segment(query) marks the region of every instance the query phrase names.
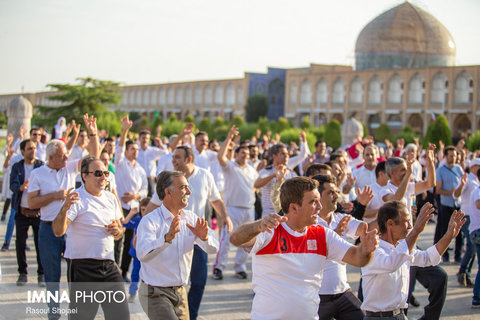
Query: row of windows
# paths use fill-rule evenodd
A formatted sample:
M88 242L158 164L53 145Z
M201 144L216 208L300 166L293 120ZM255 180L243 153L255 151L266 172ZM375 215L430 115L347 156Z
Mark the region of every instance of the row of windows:
M474 86L472 77L467 71L462 71L457 77L455 81L454 92L454 104L471 104L473 101L473 88ZM433 77L430 95L430 100L432 104L444 104L448 103L448 88L449 84L447 76L443 72L439 72ZM425 104L425 78L417 72L410 80L408 88L408 103L412 105ZM404 90L404 84L402 79L398 74L394 74L389 80L387 90L387 102L391 104L401 104L403 100ZM368 85L367 100L369 105L381 105L385 87L379 76L375 75L370 80ZM350 104L363 104L364 86L363 80L358 75L350 82ZM344 105L346 96L346 84L342 77L338 77L333 84L331 93L332 97L332 104L337 105ZM329 87L326 79L322 78L316 85L315 103L318 107L328 105ZM312 104L313 95L310 80L305 79L300 86L299 99L299 104L307 106ZM297 83L291 81L289 101L291 105L296 105L298 96Z
M225 88L221 85L216 85L213 89L209 84L202 88L199 84L193 90L191 86L183 87L168 87L166 90L164 87L151 89L132 89L124 88L122 105L141 106L181 106L185 105L189 106L193 105L198 106L204 105L209 107L213 104L219 106L224 105L228 106L243 105L243 86L238 86L235 91L234 85L230 83Z

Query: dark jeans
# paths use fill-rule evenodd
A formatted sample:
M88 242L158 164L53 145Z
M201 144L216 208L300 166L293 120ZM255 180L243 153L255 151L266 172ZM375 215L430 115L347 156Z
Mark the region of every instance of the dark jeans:
M18 213L15 218L16 224L16 253L18 268L18 272L21 274L27 274L26 242L28 237L28 230L31 225L33 230L34 236L34 240L36 252L37 264L37 274L40 275L44 273L43 271L42 264L40 258L38 238L40 223L40 218L29 218L22 215Z
M115 241L114 246L114 258L117 265L120 263L120 253L122 252L121 266L120 267L122 272L122 276L126 276L131 262L132 258L128 252L129 252L131 241L134 235L134 229L126 229L124 234L121 239ZM129 210L122 208L123 214L125 218L129 214ZM123 253L122 250L122 239L123 241Z
M480 229L476 229L478 230L475 230L470 234L472 242L475 247L476 252L477 254L477 258L480 257ZM475 279L473 293L473 299L476 303L480 302L480 272L478 271ZM479 265L479 269L480 271L480 263L480 259L477 259Z
M151 197L156 191L156 177L149 177L147 178L148 182L148 197Z
M363 319L365 315L360 308L361 304L360 300L354 295L350 289L349 289L343 293L332 295L320 295L320 302L318 311L319 319L324 320L336 319L339 320L359 320Z
M446 206L440 205L438 217L435 232L434 239L434 243L437 243L447 231L449 223L451 216L455 210L455 208ZM455 253L454 257L455 261L461 261L462 251L463 233L461 231L456 238L455 245ZM448 248L443 255L443 260L448 262L449 258Z
M69 308L77 310L76 314L71 314L68 319L94 319L100 304L104 312L104 319L130 319L128 303L123 280L118 267L114 261L108 260L86 259L71 259L67 260L68 270L67 275L70 291L70 303Z
M440 319L441 312L446 298L448 275L440 266L423 267L411 266L410 269L410 282L408 300L408 302L414 290L416 279L428 290L429 295L428 299L430 303L424 307L424 314L421 318L430 320Z
M191 272L190 277L191 284L190 289L188 293L188 304L189 308L190 320L194 320L197 318L200 305L204 292L205 286L207 281L208 267L208 254L204 251L198 246L194 244L194 252L193 256Z
M38 242L39 240L39 249L41 262L44 272L47 291L54 295L59 289L59 284L61 276L61 258L65 248L65 240L64 236L56 237L53 232L51 224L40 221ZM53 308L59 308L59 304L51 300L48 304L49 309L48 318L51 319L59 319L60 314L51 312Z
M462 259L461 265L459 271L461 273L470 273L475 259L475 247L471 240L470 233L469 234L470 216L466 214L465 219L466 217L466 221L465 223L462 227L462 232L463 232L466 239L466 251Z

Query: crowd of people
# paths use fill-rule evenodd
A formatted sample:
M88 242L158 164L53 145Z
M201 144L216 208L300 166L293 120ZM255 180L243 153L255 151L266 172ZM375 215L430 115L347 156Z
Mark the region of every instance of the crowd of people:
M71 308L77 310L69 316L74 319L94 319L101 304L106 319L129 319L129 305L137 298L149 319L197 319L209 272L213 279L220 281L227 266L230 246L237 246L233 267L237 279L248 281L247 259L252 256L251 282L254 293L251 318L259 319L406 319L409 305L419 306L413 292L417 280L429 291L429 298L422 319L439 319L447 295L447 274L439 264L459 264L457 279L460 286L473 288L472 308L480 308L480 274L472 281L472 267L480 252L480 157L468 151L462 139L456 146L432 145L423 150L418 140L406 145L402 139L397 140L395 148L388 140L376 145L372 137L359 137L350 145L334 150L322 140L316 141L314 153L310 152L304 131L299 135L299 143L282 144L278 135L256 133L255 137L240 137L237 127L232 126L225 140L219 143L189 123L176 135L162 138L160 126L154 133L146 129L131 133L132 121L126 116L121 119L122 132L117 138L98 128L94 116L86 114L83 118L84 126L59 118L49 142L44 128L32 128L28 135L21 126L17 142L11 134L7 138L2 195L6 199L1 220L6 220L9 205L10 209L2 251L9 251L14 231L19 276L16 284L23 287L28 281L26 250L29 228L32 227L37 261L37 283L51 293L58 292L62 274L62 259L66 259ZM129 283L128 298L102 301L78 301L79 292L125 292L125 283ZM436 223L433 245L424 251L415 244L428 223ZM347 264L362 268L359 292L353 293L347 279ZM48 319L60 319L59 303L48 301ZM214 265L208 266L208 254L216 255ZM451 260L449 245L455 238L455 247Z

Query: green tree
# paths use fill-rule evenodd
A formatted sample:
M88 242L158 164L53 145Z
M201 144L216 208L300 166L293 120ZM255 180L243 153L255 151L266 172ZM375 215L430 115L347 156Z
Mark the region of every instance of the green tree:
M277 121L271 122L272 126L272 130L276 133L280 133L287 129L291 128L291 124L290 123L286 118L282 117L280 117Z
M78 78L79 84L48 84L49 87L56 90L58 94L48 97L49 100L61 102L59 107L40 106L36 106L42 115L52 121L56 121L60 116L64 116L69 121L73 119L80 121L85 113L91 114L97 116L101 113L107 111L106 105L118 105L121 99L119 83L110 81L99 80L88 77L86 78Z
M480 149L480 131L477 131L467 139L466 144L467 148L472 152L476 152L475 151Z
M211 127L210 120L207 118L203 118L198 124L198 128L200 131L204 131L208 133L210 136L211 132Z
M341 145L341 125L339 121L335 119L333 119L333 120L326 124L325 129L325 135L324 135L327 146L331 146L331 147L336 149L340 147Z
M424 141L424 146L428 146L429 142L434 144L439 145L439 141L441 141L447 146L452 144L452 134L448 124L447 118L443 115L439 115L434 122L430 124L427 130L427 134Z
M301 124L301 128L303 129L307 129L311 127L311 123L309 119L309 117L310 116L306 115L303 120Z
M401 138L405 140L405 144L411 143L415 143L414 140L415 137L419 137L419 135L412 131L414 130L408 125L402 129L402 131L394 137L394 140L401 139Z
M255 123L246 123L240 127L239 128L239 135L240 135L242 139L250 139L255 136L256 136L257 124Z
M98 129L102 129L106 130L109 136L114 136L122 132L122 126L120 122L121 118L127 114L125 112L117 111L107 111L100 113L97 117L97 123Z
M387 139L391 141L393 140L393 139L389 126L386 124L382 123L377 129L374 137L377 142L382 142L382 143Z
M268 113L269 106L267 97L264 95L253 95L248 98L247 103L245 107L246 121L249 122L257 122L260 117L266 117Z
M190 113L188 114L187 114L184 120L185 123L195 123L195 119L193 115Z
M300 128L290 128L285 130L280 133L280 140L287 145L289 145L291 141L295 142L298 146L300 142L299 138L301 130ZM315 135L309 132L306 132L306 137L310 150L314 150L314 146L316 141L316 139Z
M267 118L265 117L261 117L258 119L257 128L260 129L263 134L265 134L270 130L271 130L269 122Z
M232 125L234 125L238 128L240 128L243 124L244 126L244 121L242 116L241 115L237 115L233 118L232 123Z
M369 132L368 128L365 123L362 122L363 130L363 136L362 138L370 136L370 132Z
M325 138L325 126L321 126L317 127L313 127L307 130L307 132L309 132L313 134L316 138L317 142L319 140L324 140Z

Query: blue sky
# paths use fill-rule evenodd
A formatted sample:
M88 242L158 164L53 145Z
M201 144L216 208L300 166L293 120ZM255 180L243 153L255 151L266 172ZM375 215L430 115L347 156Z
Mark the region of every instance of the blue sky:
M0 0L0 93L28 92L47 90L46 84L74 82L77 77L91 76L100 79L117 81L126 84L140 84L243 77L245 71L264 72L267 66L282 67L302 67L314 63L353 65L355 41L362 28L379 14L405 1L402 0L299 0L295 1L275 0L180 0L176 1L154 0ZM455 40L457 49L457 65L480 65L480 18L480 0L413 0L412 3L431 13L447 27Z

